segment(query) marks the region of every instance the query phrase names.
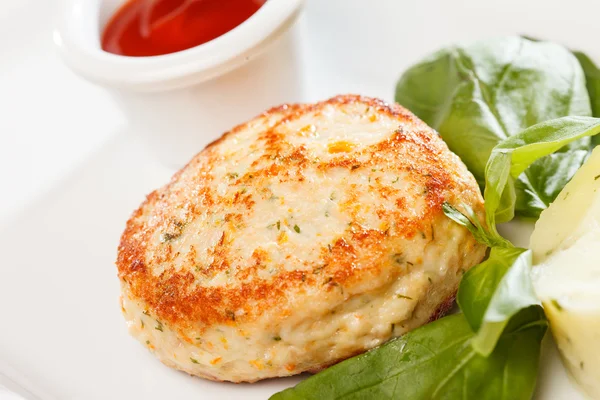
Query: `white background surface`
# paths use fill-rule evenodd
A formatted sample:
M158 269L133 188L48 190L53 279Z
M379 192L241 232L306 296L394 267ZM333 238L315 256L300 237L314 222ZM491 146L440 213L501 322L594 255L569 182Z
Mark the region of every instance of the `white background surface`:
M79 399L160 398L211 398L217 396L260 398L290 382L283 380L250 386L214 384L187 377L159 365L144 349L128 337L117 306L118 286L113 265L118 238L128 215L151 189L165 182L171 173L148 158L129 135L122 115L103 90L81 80L64 67L53 51L51 30L58 1L46 0L1 0L0 9L0 248L4 257L0 265L0 367L6 375L9 370L41 398ZM301 24L307 100L317 100L341 93L358 93L393 100L394 83L403 69L437 48L458 40L476 39L498 34L526 34L558 41L587 52L598 61L600 57L597 18L600 13L600 1L505 0L499 1L308 0ZM552 370L543 377L543 399L574 399L553 352L548 352L542 362Z

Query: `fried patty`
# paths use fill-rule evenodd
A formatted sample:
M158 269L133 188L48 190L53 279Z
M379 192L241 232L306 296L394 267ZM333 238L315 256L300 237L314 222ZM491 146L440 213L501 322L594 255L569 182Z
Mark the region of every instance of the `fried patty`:
M437 317L451 302L463 273L482 259L486 250L468 231L443 216L442 203L467 204L482 218L483 201L476 181L456 155L450 152L438 134L406 109L371 98L345 94L316 104L283 105L272 109L223 135L193 158L167 185L150 194L128 222L119 247L117 264L122 288L122 307L132 334L167 365L207 379L243 382L318 370L381 344Z

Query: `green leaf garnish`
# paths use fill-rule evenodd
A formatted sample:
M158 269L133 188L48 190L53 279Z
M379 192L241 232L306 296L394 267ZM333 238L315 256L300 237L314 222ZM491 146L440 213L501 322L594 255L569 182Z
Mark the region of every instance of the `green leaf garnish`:
M587 55L582 52L576 51L572 53L576 56L582 67L586 78L586 86L589 94L592 111L592 115L595 117L600 117L600 70L591 60ZM592 136L592 142L595 147L600 143L600 135Z
M539 159L550 154L579 139L600 133L600 119L589 117L563 117L534 125L520 133L501 142L492 150L490 157L486 166L485 189L484 193L487 222L488 226L493 226L497 223L510 221L514 217L516 200L515 193L515 179L521 175L527 168Z
M579 62L568 49L555 43L533 41L519 37L502 37L468 44L453 46L437 52L405 72L397 83L395 99L439 132L451 150L459 156L483 188L485 184L485 169L492 150L498 143L537 123L569 115L592 116L586 83L586 77ZM572 144L539 163L517 179L518 183L506 195L517 199L517 215L536 217L554 198L583 162L590 149L590 138Z
M584 72L586 83L591 105L592 113L593 117L600 117L600 70L588 56L582 52L578 51L572 52L578 60Z
M530 271L532 264L531 250L512 247L493 247L487 260L468 271L462 279L457 297L457 301L467 320L476 334L471 343L475 350L484 355L490 354L493 350L504 329L511 317L528 306L539 304L530 279Z

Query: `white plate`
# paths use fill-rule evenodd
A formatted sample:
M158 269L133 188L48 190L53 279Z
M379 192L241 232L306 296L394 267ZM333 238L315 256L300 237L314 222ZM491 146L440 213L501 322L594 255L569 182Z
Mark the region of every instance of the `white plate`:
M50 36L52 1L3 0L0 6L0 107L2 195L0 199L0 247L3 255L0 276L0 384L10 388L25 387L24 398L61 399L122 399L227 398L264 399L273 393L297 382L300 378L278 379L251 385L220 384L192 378L163 366L127 334L117 301L119 293L114 262L118 240L127 217L149 191L167 181L172 172L164 169L147 157L125 127L117 109L103 93L71 75L53 55ZM503 33L522 33L557 40L593 52L596 47L594 31L600 7L596 2L571 1L568 9L558 1L532 1L512 0L486 5L479 1L376 2L379 8L368 8L360 0L309 0L303 23L307 100L315 100L339 93L356 92L392 100L395 79L406 66L438 47L457 40ZM545 341L537 399L577 399L582 397L570 384L550 340ZM527 229L514 225L506 228L510 237L522 236Z

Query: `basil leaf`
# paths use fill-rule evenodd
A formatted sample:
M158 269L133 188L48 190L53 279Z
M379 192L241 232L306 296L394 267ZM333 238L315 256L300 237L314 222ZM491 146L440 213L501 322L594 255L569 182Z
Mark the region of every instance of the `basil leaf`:
M493 247L487 260L468 271L462 279L457 297L457 301L471 327L476 334L471 343L475 350L485 356L489 355L493 351L496 344L509 320L521 310L529 306L539 304L530 277L530 272L532 265L531 250L513 247Z
M515 181L515 190L517 194L515 206L515 214L524 217L537 219L543 210L547 208L556 198L560 192L571 179L575 173L583 164L589 155L589 149L581 149L577 150L571 149L567 152L558 152L547 156L532 164L528 170ZM524 193L527 195L518 195Z
M580 51L571 51L578 60L583 70L586 81L586 85L591 105L591 115L595 117L600 117L600 70L586 54ZM592 141L594 146L600 144L600 136L593 136ZM523 38L533 41L540 41L539 39L522 35Z
M518 134L504 140L497 145L493 150L486 166L486 184L484 193L487 224L492 227L497 223L510 221L514 216L516 204L515 191L515 180L531 165L539 159L555 152L573 141L600 133L600 119L589 117L563 117L538 124L531 127Z
M592 114L595 117L600 117L600 70L587 55L579 51L572 52L579 61L584 73L586 80L586 85L590 99Z
M485 181L485 167L492 150L496 144L530 126L547 120L570 115L590 116L591 112L584 74L578 61L565 47L547 42L536 42L520 37L505 37L444 49L434 54L405 72L397 84L395 99L440 132L450 149L460 157L482 186ZM515 206L508 212L516 210L519 215L536 217L556 196L564 184L581 164L582 156L590 150L590 139L586 138L563 149L561 154L539 162L538 166L518 178L519 183L511 188L514 192L505 194L515 198Z
M583 70L585 76L588 93L590 99L592 116L596 117L600 117L600 70L586 54L580 51L572 51L573 55L577 58ZM524 38L536 42L540 41L539 39L527 36L521 36ZM600 137L596 136L591 140L596 143L600 141Z
M576 56L582 67L585 75L587 88L590 99L592 111L592 115L595 117L600 117L600 70L591 60L587 55L582 52L576 51L572 53ZM600 144L600 136L594 136L591 141L596 145Z
M329 368L289 389L272 396L271 400L330 399L403 399L418 400L422 399L509 400L530 400L535 386L539 359L540 343L548 326L541 307L537 306L524 310L511 320L493 353L488 358L476 353L470 345L473 335L468 323L462 314L451 315L412 331L377 348Z

